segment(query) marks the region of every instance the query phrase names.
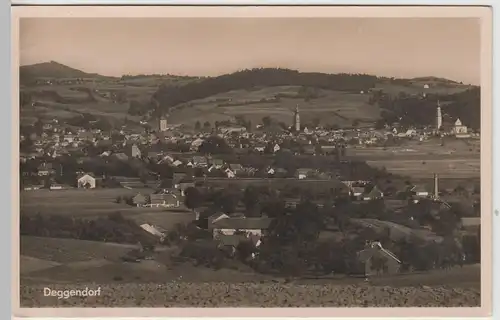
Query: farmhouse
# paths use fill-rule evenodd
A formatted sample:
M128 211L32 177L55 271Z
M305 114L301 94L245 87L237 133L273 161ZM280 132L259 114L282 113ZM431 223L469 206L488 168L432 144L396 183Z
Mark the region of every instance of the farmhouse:
M358 187L354 186L350 188L350 195L353 197L359 198L360 197L365 193L365 187Z
M125 155L128 157L137 158L141 158L141 151L137 145L138 144L134 144L130 146L129 146L126 151Z
M273 152L275 153L279 151L281 149L279 145L277 144L275 144L273 148Z
M23 188L23 190L28 191L40 190L41 189L45 186L43 185L29 185L31 186L27 186Z
M210 159L209 163L212 168L217 169L221 169L224 165L224 161L221 159Z
M176 195L169 193L163 193L161 194L152 194L148 197L150 198L150 203L146 206L155 207L159 207L174 208L179 207L180 203Z
M139 193L137 195L133 197L132 202L138 207L143 207L147 202L147 198L143 194Z
M181 166L183 164L180 160L176 160L172 162L172 166L177 167Z
M53 168L52 163L44 163L37 167L38 171L38 175L41 176L48 176L54 173L55 171Z
M243 166L240 164L231 164L230 163L229 168L235 175L241 174L244 170Z
M200 156L194 156L191 162L193 166L199 168L203 168L208 166L208 162L206 157Z
M430 193L425 187L426 186L419 185L415 185L410 188L410 192L416 196L419 197L429 197Z
M233 218L228 216L216 219L209 222L209 229L213 230L214 239L217 239L219 235L226 235L243 234L248 236L253 235L260 237L270 226L273 220L274 219L268 218Z
M463 125L460 119L458 117L452 129L452 134L459 135L463 134L467 134L468 132L467 126Z
M229 178L234 178L236 176L235 172L230 169L231 168L228 168L224 171L228 179Z
M308 168L299 168L301 169L297 169L296 173L296 177L299 179L306 179L308 176L313 170Z
M382 191L376 186L374 186L369 192L364 194L362 199L366 201L379 199L383 198L384 195Z
M51 190L61 190L66 189L68 188L61 184L51 184L49 188Z
M166 234L166 230L165 230L160 227L145 223L145 224L140 225L141 228L147 232L153 235L162 239L164 238Z
M393 253L383 248L380 242L373 242L371 243L367 243L364 249L357 254L358 263L359 271L363 273L365 276L385 274L395 274L399 273L401 262Z
M190 150L195 151L197 151L202 144L203 144L204 140L205 139L197 138L196 140L192 141L191 145L190 146Z
M91 189L96 188L96 178L91 174L85 174L78 178L77 182L78 188L80 188Z

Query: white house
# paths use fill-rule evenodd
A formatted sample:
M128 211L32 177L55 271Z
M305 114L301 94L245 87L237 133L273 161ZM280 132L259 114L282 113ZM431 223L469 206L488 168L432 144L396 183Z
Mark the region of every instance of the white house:
M182 162L180 160L177 160L173 161L172 165L176 167L178 167L182 165Z
M234 172L229 168L228 168L223 172L225 172L228 178L234 178L236 176Z
M297 170L296 175L298 179L306 179L308 175L311 171L311 170L306 168L302 168Z
M198 150L199 147L203 144L204 140L205 139L198 138L196 139L191 143L190 148L190 149L195 151Z
M268 229L272 221L272 218L237 218L223 217L211 221L209 226L213 231L213 237L216 238L220 235L233 235L239 233L245 234L247 236L251 235L260 237L264 231Z
M276 145L273 147L273 152L278 152L280 150L280 146L278 144L274 144Z
M79 178L77 182L78 186L78 188L82 188L91 189L96 188L96 180L93 176L89 174L85 174Z
M411 193L412 192L418 197L424 197L424 198L429 196L430 194L426 188L422 186L418 185L417 186L413 186L411 189Z
M467 133L467 127L463 125L460 119L458 117L455 123L453 130L455 134L466 133Z
M350 194L351 192L351 196L355 197L359 197L363 195L365 191L365 188L363 187L359 187L353 186L355 187L351 187Z

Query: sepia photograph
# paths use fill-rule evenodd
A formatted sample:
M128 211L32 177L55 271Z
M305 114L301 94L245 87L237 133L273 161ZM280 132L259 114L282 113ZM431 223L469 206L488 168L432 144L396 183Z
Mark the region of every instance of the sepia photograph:
M382 307L471 308L488 307L491 280L483 265L491 262L491 230L480 230L491 203L491 181L491 123L491 73L489 10L438 8L418 12L395 7L363 12L345 8L311 8L319 15L298 7L287 16L285 8L241 8L221 10L189 8L194 14L175 14L174 8L79 8L18 8L16 19L15 92L19 121L18 252L19 308L363 308Z

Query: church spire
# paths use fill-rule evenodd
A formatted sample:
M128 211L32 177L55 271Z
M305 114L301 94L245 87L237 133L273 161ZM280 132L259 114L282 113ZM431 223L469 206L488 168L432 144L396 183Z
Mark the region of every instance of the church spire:
M436 118L436 129L439 130L441 129L442 125L442 114L440 105L440 101L438 99L437 103Z
M299 132L300 130L300 121L299 108L298 104L297 104L294 115L294 128L296 132Z

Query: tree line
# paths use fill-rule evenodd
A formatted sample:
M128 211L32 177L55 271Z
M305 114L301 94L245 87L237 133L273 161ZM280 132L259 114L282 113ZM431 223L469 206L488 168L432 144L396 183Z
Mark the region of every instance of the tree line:
M197 82L192 82L180 87L174 87L163 85L153 96L163 110L167 112L169 108L193 100L205 98L213 95L233 90L253 88L259 86L282 86L286 85L310 87L351 92L358 92L375 87L378 77L364 74L335 74L313 73L302 73L294 70L278 68L260 68L256 69L244 70L233 73L211 78L207 78Z
M21 214L20 221L20 234L24 235L41 237L64 238L95 241L135 244L139 242L143 244L153 244L157 242L156 238L148 233L137 225L135 221L126 218L119 212L115 212L104 217L100 217L96 219L84 219L61 214L43 215L39 213L33 215L25 214Z
M461 119L462 123L468 127L476 130L480 128L481 119L480 112L480 87L474 87L462 92L447 95L441 94L429 94L424 98L420 96L411 96L403 94L396 96L391 96L381 91L374 92L373 96L370 99L370 103L376 104L382 109L381 114L381 119L377 123L378 127L396 122L408 126L424 126L435 125L436 121L436 110L438 102L440 102L444 121L454 123L458 117Z
M333 191L330 200L324 200L319 203L313 200L310 194L304 193L299 201L293 206L288 205L281 191L265 186L259 187L249 186L243 191L232 189L209 190L198 187L192 187L186 190L186 206L194 210L202 208L197 226L208 229L208 218L216 213L231 214L238 210L243 211L246 217L257 217L266 216L274 219L272 223L262 239L262 243L258 250L245 240L239 244L236 257L260 272L294 276L328 274L332 272L347 274L359 272L359 266L356 262L356 253L364 249L366 241L379 241L402 261L402 270L429 270L435 268L445 268L466 262L462 259L464 253L470 257L470 261L477 261L479 242L471 238L463 242L463 246L456 243L456 233L460 228L461 213L455 208L441 210L435 215L427 202L415 204L410 200L404 212L397 212L385 206L384 200L376 200L359 203L355 202L347 195ZM432 231L445 239L440 243L430 242L414 236L394 236L388 227L378 231L370 228L360 228L352 219L372 219L401 222L402 216L409 221L411 216L418 225L430 225ZM320 238L321 232L332 232L341 233L341 237ZM220 259L203 261L209 265L220 267L225 262ZM257 259L249 259L250 255L258 252Z

